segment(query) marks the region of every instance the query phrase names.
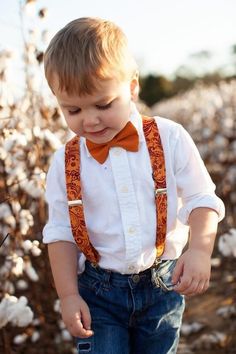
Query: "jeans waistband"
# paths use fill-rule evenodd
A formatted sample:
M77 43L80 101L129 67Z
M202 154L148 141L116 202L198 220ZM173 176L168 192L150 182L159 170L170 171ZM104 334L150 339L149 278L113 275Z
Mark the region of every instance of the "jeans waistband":
M115 286L126 287L130 281L136 283L136 282L140 284L144 282L151 282L151 268L143 271L137 274L136 273L132 274L123 274L106 269L104 269L97 265L96 266L92 264L87 260L85 263L85 269L81 276L86 274L90 276L94 279L113 284ZM158 275L161 276L169 271L170 267L172 267L174 260L162 260L158 266Z

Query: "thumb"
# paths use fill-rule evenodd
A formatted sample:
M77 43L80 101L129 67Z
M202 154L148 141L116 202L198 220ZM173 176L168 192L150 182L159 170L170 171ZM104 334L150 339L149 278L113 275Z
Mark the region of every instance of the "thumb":
M181 257L177 262L173 271L172 278L172 282L174 285L177 284L180 278L183 273L183 267L184 263L181 259Z

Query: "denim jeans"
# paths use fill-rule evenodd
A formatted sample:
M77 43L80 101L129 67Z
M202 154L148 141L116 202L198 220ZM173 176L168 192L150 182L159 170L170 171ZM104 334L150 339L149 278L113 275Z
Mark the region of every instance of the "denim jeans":
M155 283L152 279L152 273L150 269L138 274L124 275L96 267L87 262L86 263L85 271L79 276L79 290L80 294L87 303L90 309L92 320L92 328L94 332L94 336L84 339L76 338L76 345L79 354L172 354L176 353L179 339L179 335L184 307L184 297L172 290L171 275L176 261L163 261L155 272Z

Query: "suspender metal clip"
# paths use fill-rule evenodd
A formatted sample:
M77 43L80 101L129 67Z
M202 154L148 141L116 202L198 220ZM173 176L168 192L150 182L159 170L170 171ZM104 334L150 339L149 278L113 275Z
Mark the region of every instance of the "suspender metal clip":
M167 192L167 188L158 188L160 189L156 189L155 192L155 196L159 195L160 194L166 194Z
M68 206L71 206L82 205L82 200L70 200L72 201L68 201Z

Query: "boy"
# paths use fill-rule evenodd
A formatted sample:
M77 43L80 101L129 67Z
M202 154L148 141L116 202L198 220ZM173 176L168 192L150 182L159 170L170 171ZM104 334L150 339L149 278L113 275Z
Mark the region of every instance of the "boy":
M61 304L62 317L70 333L76 337L78 353L115 354L159 354L176 353L184 304L184 295L200 294L208 288L210 275L210 262L218 222L224 217L224 205L214 192L215 188L193 142L186 131L178 124L157 116L153 119L141 118L133 102L137 99L139 87L137 66L128 48L126 38L120 28L109 21L96 18L81 18L71 22L55 35L45 53L45 74L49 84L59 103L68 126L77 136L56 153L48 173L46 196L49 207L49 220L44 229L44 242L48 244L50 262L57 291ZM188 248L182 253L188 239L188 230L190 234Z

